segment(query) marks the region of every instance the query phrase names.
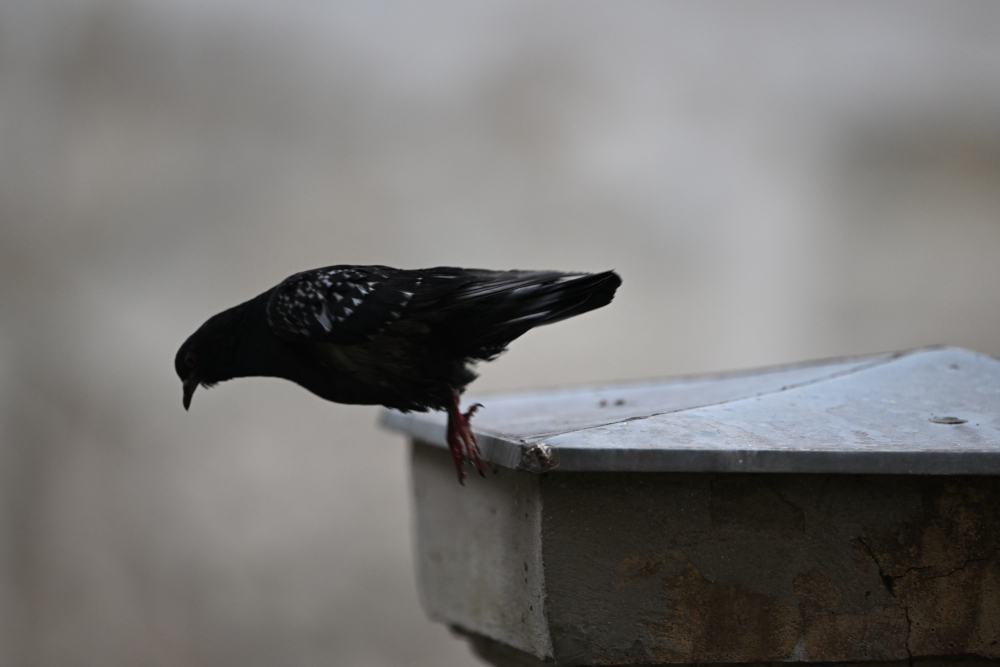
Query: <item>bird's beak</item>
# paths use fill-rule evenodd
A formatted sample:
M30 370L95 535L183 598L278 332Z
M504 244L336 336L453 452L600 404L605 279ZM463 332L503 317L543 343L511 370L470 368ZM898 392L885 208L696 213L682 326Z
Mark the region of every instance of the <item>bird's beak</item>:
M199 381L196 375L192 374L183 382L183 405L186 411L188 410L190 405L193 394L199 385Z

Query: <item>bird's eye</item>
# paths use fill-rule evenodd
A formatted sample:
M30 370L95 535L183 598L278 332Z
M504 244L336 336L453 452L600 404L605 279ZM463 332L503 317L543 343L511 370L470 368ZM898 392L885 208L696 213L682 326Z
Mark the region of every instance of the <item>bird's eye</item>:
M197 362L197 357L193 354L188 354L185 358L184 362L186 366L190 368L196 366Z

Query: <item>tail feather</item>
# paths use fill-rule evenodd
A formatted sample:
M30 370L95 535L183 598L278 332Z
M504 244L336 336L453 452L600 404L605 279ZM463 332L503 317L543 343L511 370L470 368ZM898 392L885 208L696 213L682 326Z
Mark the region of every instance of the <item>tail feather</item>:
M561 321L609 304L622 280L613 270L598 274L570 275L563 274L551 277L548 281L523 286L483 299L475 310L469 312L470 318L464 331L469 358L490 359L503 352L509 343L534 327Z
M559 283L545 286L545 291L549 291L555 298L556 309L537 325L557 322L608 305L612 300L617 289L621 284L621 279L613 270L601 273L588 275Z

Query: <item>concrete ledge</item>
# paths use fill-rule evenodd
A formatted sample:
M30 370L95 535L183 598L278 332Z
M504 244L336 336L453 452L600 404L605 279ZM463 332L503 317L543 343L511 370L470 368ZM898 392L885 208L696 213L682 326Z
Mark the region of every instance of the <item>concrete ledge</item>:
M742 373L671 379L635 384L481 397L487 408L473 421L484 456L496 473L458 486L444 443L442 415L385 413L384 422L412 438L419 585L431 616L465 633L482 656L497 665L554 665L1000 664L1000 360L955 348L933 348L850 359L830 360Z
M843 663L999 664L1000 658L1000 478L983 476L552 472L539 474L498 467L496 474L458 486L448 454L437 446L416 442L412 449L418 572L425 605L433 617L478 638L474 643L498 665L530 665L529 658L559 665L767 664L780 662Z

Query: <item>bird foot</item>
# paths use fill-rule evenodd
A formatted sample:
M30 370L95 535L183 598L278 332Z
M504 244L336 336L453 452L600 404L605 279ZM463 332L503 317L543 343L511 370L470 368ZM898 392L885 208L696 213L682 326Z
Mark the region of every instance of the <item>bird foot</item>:
M458 475L459 482L464 485L464 462L467 460L473 463L481 476L485 477L483 465L475 436L470 427L470 420L472 416L482 405L478 403L473 405L464 413L460 411L460 396L458 390L453 390L453 400L448 409L447 441Z

